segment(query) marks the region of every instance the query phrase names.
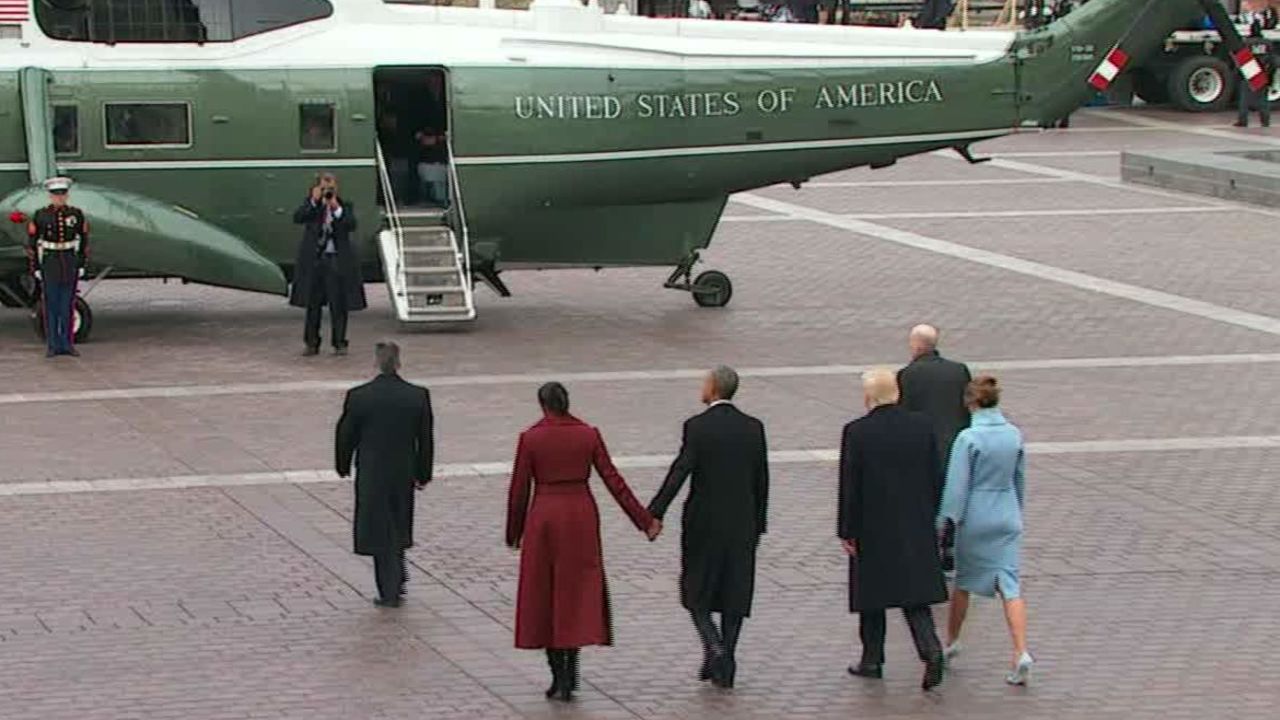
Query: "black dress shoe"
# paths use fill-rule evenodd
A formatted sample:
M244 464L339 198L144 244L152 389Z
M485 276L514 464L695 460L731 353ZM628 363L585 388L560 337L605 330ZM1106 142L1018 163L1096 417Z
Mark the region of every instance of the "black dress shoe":
M319 347L311 347L309 346L303 351L302 356L307 357L315 356L319 354Z
M333 349L333 354L336 356L346 356L348 353L348 349L346 345L342 346L338 346Z
M883 669L881 664L869 664L861 663L856 666L849 666L848 669L849 674L864 678L879 679L883 679Z
M724 689L733 689L735 685L736 669L736 660L731 657L726 657L722 656L713 666L711 681L717 687Z
M923 691L927 691L941 684L943 679L945 662L941 656L936 659L927 663L921 685Z
M397 608L402 605L402 600L398 597L389 599L385 599L380 597L373 600L373 604L380 607Z

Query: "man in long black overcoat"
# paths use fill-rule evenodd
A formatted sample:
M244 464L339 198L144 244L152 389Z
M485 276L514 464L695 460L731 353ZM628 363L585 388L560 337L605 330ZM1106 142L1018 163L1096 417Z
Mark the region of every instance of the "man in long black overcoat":
M939 331L934 326L921 324L911 329L909 336L909 347L912 358L911 363L899 371L897 379L901 394L901 404L908 410L924 414L932 423L944 469L955 437L970 424L970 414L964 399L965 390L971 379L970 371L965 364L942 357L938 351Z
M756 551L760 536L765 533L769 481L764 424L739 410L731 401L738 388L738 375L730 368L722 366L710 372L703 383L702 400L709 408L684 423L682 446L660 490L649 505L649 512L660 520L687 478L692 476L691 489L682 517L682 569L680 581L682 604L690 612L704 647L704 662L698 677L724 687L733 687L736 668L735 650L743 622L750 613L753 599ZM713 611L721 615L718 629L712 618Z
M354 526L354 553L374 557L375 577L379 596L375 603L381 606L400 606L406 574L404 551L413 545L414 490L423 488L432 478L433 460L433 414L428 390L405 381L399 375L399 347L393 342L382 342L375 347L380 374L375 379L348 392L336 434L336 467L339 477L349 477L354 455L356 470Z
M864 398L869 413L844 427L841 449L839 488L838 533L850 558L849 593L850 611L860 613L861 663L848 671L863 677L882 678L887 607L903 609L921 661L927 664L922 686L926 691L942 681L943 655L929 606L947 600L938 546L935 522L945 482L932 428L926 419L899 406L895 375L889 370L874 370L863 376Z
M331 323L331 343L335 354L346 354L348 313L366 308L361 263L350 236L357 226L354 206L339 195L336 178L331 174L325 173L320 175L304 201L294 213L294 222L304 226L303 236L298 247L289 304L307 309L304 330L305 356L317 355L321 342L320 331L322 308L328 306Z

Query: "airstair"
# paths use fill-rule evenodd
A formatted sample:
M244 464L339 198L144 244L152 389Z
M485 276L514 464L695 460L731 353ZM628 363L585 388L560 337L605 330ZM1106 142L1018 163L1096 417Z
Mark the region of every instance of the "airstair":
M452 206L449 210L424 208L399 208L380 145L377 149L378 167L384 200L384 216L387 227L379 233L379 248L386 282L397 319L407 327L436 323L456 323L472 321L476 316L465 222L455 169L450 162L449 181Z

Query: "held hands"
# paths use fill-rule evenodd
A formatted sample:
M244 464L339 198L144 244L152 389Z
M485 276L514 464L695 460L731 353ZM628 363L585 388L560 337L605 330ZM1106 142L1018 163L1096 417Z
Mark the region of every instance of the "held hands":
M654 518L644 532L649 541L651 542L655 541L662 531L663 526L661 520Z
M313 203L317 203L321 200L322 194L322 189L318 184L311 189L310 194L310 198Z

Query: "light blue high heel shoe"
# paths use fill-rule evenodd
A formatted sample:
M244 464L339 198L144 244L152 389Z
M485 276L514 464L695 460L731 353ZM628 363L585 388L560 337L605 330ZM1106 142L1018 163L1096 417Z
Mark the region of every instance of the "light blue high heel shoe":
M1034 660L1029 653L1023 652L1015 668L1006 678L1006 683L1015 686L1024 686L1029 685L1032 668L1034 664Z
M944 647L943 652L945 661L949 663L957 656L959 655L963 648L962 643L958 640Z

